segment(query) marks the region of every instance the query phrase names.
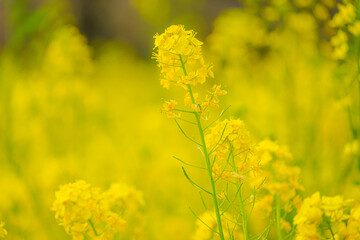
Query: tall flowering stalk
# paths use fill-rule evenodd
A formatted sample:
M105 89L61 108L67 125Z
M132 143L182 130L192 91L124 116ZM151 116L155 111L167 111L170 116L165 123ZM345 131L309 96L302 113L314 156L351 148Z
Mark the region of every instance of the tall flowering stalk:
M183 26L177 25L173 25L167 29L163 34L155 36L155 47L158 53L154 53L154 57L157 61L158 65L161 69L161 85L168 89L172 83L182 87L186 90L185 102L191 105L192 111L188 112L194 114L200 137L201 143L195 143L201 147L204 156L207 170L210 181L211 189L211 194L213 201L217 221L219 237L224 240L224 236L221 217L219 209L219 205L209 156L205 140L204 130L201 121L201 116L202 112L206 106L198 103L198 94L192 92L192 86L204 83L208 76L214 77L211 69L211 65L206 65L202 56L201 47L202 43L196 39L193 31L186 31ZM185 112L175 108L177 102L173 100L164 104L164 109L167 113L167 116L176 118L180 116L180 112ZM209 103L213 101L209 100Z
M218 235L221 240L232 239L239 234L235 228L241 226L244 239L249 239L247 223L249 215L244 205L254 205L255 186L251 196L243 197L241 189L246 178L254 177L259 165L250 155L253 143L243 121L236 119L218 121L226 109L215 119L210 121L210 109L219 107L219 97L228 93L219 85L215 85L201 97L201 92L194 91L196 86L198 90L199 85L205 83L208 77L214 77L211 64L206 64L203 58L201 48L202 42L195 38L195 32L191 30L185 30L182 25L173 25L166 29L162 35L155 35L154 59L156 59L161 70L161 85L167 89L174 85L180 87L185 91L184 108L178 108L178 102L174 100L164 101L163 110L169 118L174 118L176 123L183 135L198 146L204 157L206 167L196 166L177 158L182 164L206 170L210 185L209 191L192 181L183 167L184 175L194 186L211 196L214 210L208 209L200 191L201 201L211 218L205 220L199 217L192 211L199 221L214 233ZM181 126L180 120L196 126L200 140L190 137ZM230 219L226 213L232 208L239 208L234 210L240 213L242 221L238 223L237 218ZM230 196L229 184L235 187L233 200ZM227 186L218 194L217 183ZM182 114L191 116L194 118L182 118ZM197 239L204 239L198 233L203 231L196 233ZM208 223L210 219L215 220L215 225Z

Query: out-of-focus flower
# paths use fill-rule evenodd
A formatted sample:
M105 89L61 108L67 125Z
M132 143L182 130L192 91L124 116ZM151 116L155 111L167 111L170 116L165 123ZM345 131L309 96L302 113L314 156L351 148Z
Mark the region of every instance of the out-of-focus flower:
M4 228L5 224L3 221L0 221L0 238L5 238L7 235L7 230Z
M354 25L349 25L348 29L350 33L351 33L355 36L359 36L360 34L360 21L356 21L352 24Z
M332 27L341 27L345 25L346 24L352 23L355 20L356 14L355 8L353 4L349 3L348 3L344 5L342 4L338 4L339 13L338 11L337 15L336 13L330 23Z
M331 38L331 45L334 47L333 56L335 59L339 59L340 60L345 58L347 53L349 49L347 41L348 41L348 37L346 33L344 31L340 30L339 30L336 35Z
M196 221L196 225L197 227L195 232L192 238L194 240L216 240L219 238L217 234L212 231L211 229L216 229L217 225L217 224L213 217L215 213L211 212L206 212L200 216L201 221L199 220ZM228 239L232 237L235 239L240 240L244 239L242 234L236 226L234 222L232 221L227 221L227 224L224 224L223 228L224 236L227 240ZM232 218L231 217L230 215L225 213L223 217L222 218L224 222L228 219Z
M345 200L342 196L328 197L323 195L320 199L320 195L318 192L307 198L306 199L294 218L294 223L297 227L296 239L323 239L322 237L327 235L326 230L337 239L358 239L355 237L359 236L359 212L357 207L352 208L350 211L350 216L346 214L349 210L353 201L354 200ZM337 233L332 229L338 229ZM346 222L347 219L350 219Z
M119 215L113 212L107 207L104 196L100 189L92 187L84 181L77 181L75 182L61 186L59 191L56 194L56 200L54 201L52 209L55 213L55 217L59 224L63 226L68 234L73 236L73 239L84 239L86 235L97 237L102 237L102 239L111 239L114 234L124 230L126 226L125 220Z

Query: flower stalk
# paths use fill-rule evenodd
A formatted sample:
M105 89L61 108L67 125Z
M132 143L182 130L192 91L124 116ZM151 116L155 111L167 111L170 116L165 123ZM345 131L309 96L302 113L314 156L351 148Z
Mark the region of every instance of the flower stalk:
M218 232L221 240L225 240L221 219L218 202L217 199L216 188L212 173L212 169L207 149L205 140L204 131L202 127L201 120L199 114L195 111L194 113L201 140L201 146L204 156L211 187L211 190L216 217L218 229ZM193 104L196 104L194 96L190 84L187 84L187 88L191 98ZM183 71L185 76L187 76L186 68L183 60L181 55L179 55L180 60Z

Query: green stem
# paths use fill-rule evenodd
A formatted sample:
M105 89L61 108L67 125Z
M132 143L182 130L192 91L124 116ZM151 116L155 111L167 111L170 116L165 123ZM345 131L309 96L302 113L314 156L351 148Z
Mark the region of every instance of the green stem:
M333 240L335 240L335 236L330 223L329 221L326 221L328 225L331 235Z
M237 180L236 183L237 187L239 190L238 196L239 198L240 210L242 217L242 224L243 228L244 240L248 240L249 239L248 232L247 219L247 215L244 208L244 202L242 198L242 194L241 191L242 184L240 184ZM235 163L235 159L233 153L231 153L232 159L233 168L235 172L235 173L239 174L239 173L236 167Z
M282 239L281 223L281 206L280 199L278 195L275 196L276 206L276 218L277 228L278 240L282 240L283 238Z
M88 220L93 231L96 236L100 236L99 235L96 230L94 225L91 219Z
M194 111L194 113L200 136L202 145L201 146L204 156L208 173L209 178L210 180L211 190L217 221L219 235L221 240L225 240L221 219L217 197L215 184L212 173L212 169L206 145L203 128L202 127L200 117L198 113ZM190 85L187 85L188 90L193 104L196 104L195 99L193 95L192 90ZM184 62L181 55L179 55L181 64L183 69L184 75L187 76L187 74Z

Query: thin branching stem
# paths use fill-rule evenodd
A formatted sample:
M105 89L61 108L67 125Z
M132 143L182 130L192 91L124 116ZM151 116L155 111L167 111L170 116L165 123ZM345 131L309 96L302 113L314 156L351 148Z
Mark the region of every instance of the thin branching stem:
M233 204L237 198L237 196L240 190L240 188L239 188L236 193L234 198L229 204L226 209L222 211L221 215L224 215L226 212Z
M88 220L88 221L95 235L95 236L99 236L99 235L91 219Z
M200 197L203 205L205 209L213 220L214 220L215 223L216 221L216 219L215 219L206 205L206 204L202 196L201 192L199 192Z
M188 166L189 166L200 169L206 170L206 168L194 165L186 162L177 157L173 156L173 158Z
M200 186L190 179L190 178L183 167L182 168L183 172L185 176L192 185L200 190L201 190L209 194L210 195L212 195L212 193L207 190L206 190Z
M198 216L197 215L191 208L189 208L193 215L201 222L213 232L219 235L219 231L218 233L217 231L213 229L209 226Z
M328 225L331 235L333 240L335 240L335 236L330 223L329 221L326 221Z
M175 122L178 127L184 136L188 139L194 143L199 146L200 146L202 145L187 135L180 125L176 119L175 118Z
M244 202L242 198L242 195L241 190L242 184L237 181L236 182L237 188L239 188L240 189L238 195L240 207L241 217L242 215L242 219L243 225L242 223L243 228L244 240L248 240L249 239L247 221L247 214L244 207ZM232 151L231 151L233 167L234 168L234 172L238 174L238 170L236 167L234 155ZM232 147L230 143L230 147L232 150Z
M221 112L217 118L208 125L205 127L204 126L204 131L205 131L210 127L218 120L222 117L227 110L231 107L231 105L229 106Z
M222 132L220 137L218 141L209 152L209 156L210 155L215 151L217 146L218 146L222 139L226 129L227 125L226 123L225 125ZM226 139L225 138L223 142L225 142Z

